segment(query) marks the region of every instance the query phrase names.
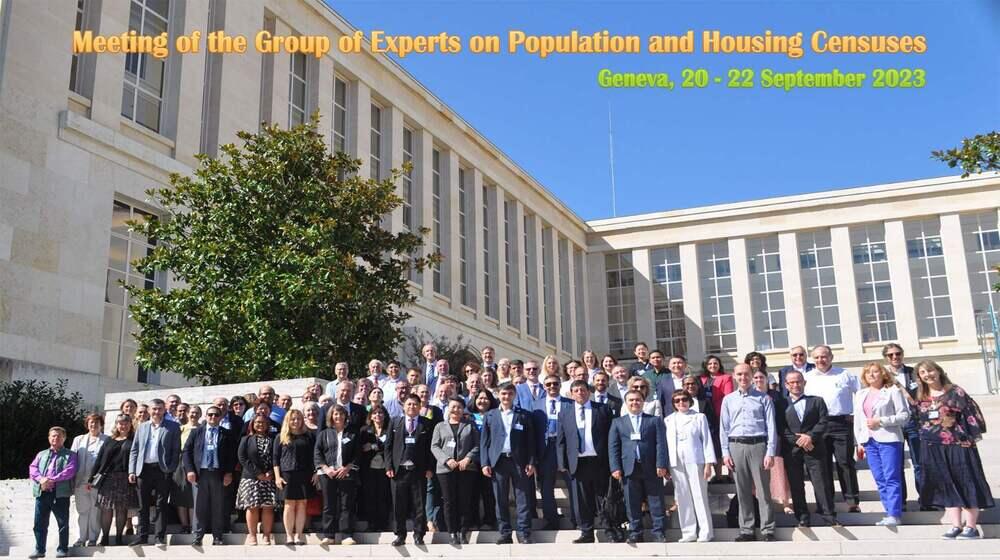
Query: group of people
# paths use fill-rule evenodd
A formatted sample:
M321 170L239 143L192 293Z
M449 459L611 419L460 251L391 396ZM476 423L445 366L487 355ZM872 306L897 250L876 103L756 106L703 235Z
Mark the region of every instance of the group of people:
M59 523L59 557L67 553L69 502L74 497L80 525L80 545L109 545L112 520L116 520L115 545L134 530L131 546L148 545L154 516L156 544L165 544L168 515L174 515L198 547L209 532L215 545L224 545L234 509L245 512L249 545L271 544L275 509L282 509L286 545L304 544L310 516L322 514L322 545L352 544L358 516L374 531L394 530L394 547L404 544L408 531L419 546L427 531L447 531L452 544L467 543L473 528L497 529L499 543L530 543L532 522L540 508L544 529L561 527L554 487L564 484L570 497L569 521L581 531L574 543L593 543L598 528L613 542L642 542L644 512L651 516L653 540L665 542L668 513L676 509L684 543L714 539L707 484L735 482L740 541L775 539L774 499L804 527L811 526L804 481L812 481L817 513L829 525L839 525L834 504L834 471L850 512L860 511L856 459L866 458L886 512L880 526L900 525L906 496L903 447L908 445L921 509L945 508L952 525L945 538L979 538L977 512L994 504L976 448L986 425L977 404L932 360L906 367L900 345L885 345L883 362L867 363L858 376L833 364L833 351L823 344L812 349L810 363L802 346L790 350L791 365L769 374L765 356L754 351L727 374L717 356L707 356L699 372L691 372L684 356L669 356L640 342L629 367L589 351L562 366L552 355L542 361L496 360L493 347L454 374L432 343L422 349L424 364L404 371L398 362L370 361L365 377L353 381L347 363L336 363L333 382L310 385L297 403L264 384L257 393L217 399L203 410L175 395L141 404L126 399L107 435L100 414L86 416L86 432L65 448L66 430L55 426L29 468L35 498L36 557L44 556L50 512Z

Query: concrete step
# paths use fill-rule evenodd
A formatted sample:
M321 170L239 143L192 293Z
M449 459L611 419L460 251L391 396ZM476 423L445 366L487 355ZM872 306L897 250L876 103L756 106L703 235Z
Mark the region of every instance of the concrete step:
M678 559L719 557L732 558L808 557L812 560L827 558L849 559L858 558L961 558L997 558L998 542L988 539L973 541L944 541L929 535L927 539L909 536L886 539L843 539L817 540L799 539L774 542L737 543L718 540L711 543L643 543L635 545L604 543L585 545L568 544L575 535L567 535L565 539L545 540L543 534L533 534L536 544L522 545L475 544L455 546L445 544L407 545L401 548L385 545L323 546L316 544L297 546L276 545L270 546L164 546L85 548L75 548L70 551L73 557L118 558L169 558L173 560L216 558L270 558L293 555L297 557L357 557L370 558L431 557L554 558L602 558L667 556ZM24 558L31 551L22 547L11 548L11 557ZM787 537L779 533L779 540Z

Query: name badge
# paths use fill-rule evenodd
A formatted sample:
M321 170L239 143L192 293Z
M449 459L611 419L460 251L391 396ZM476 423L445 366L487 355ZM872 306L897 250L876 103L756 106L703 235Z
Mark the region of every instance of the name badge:
M551 420L558 420L558 413L549 413L547 417Z
M212 444L207 444L206 447L206 451L215 451L216 447L216 445Z
M404 444L411 445L415 444L416 442L416 438L411 436L412 437L405 437L404 442Z
M522 431L524 429L522 424L518 423L514 423L516 424L513 424L513 429L518 431Z
M379 442L380 441L384 443L387 439L387 435L384 434L378 437Z
M446 447L453 448L457 447L456 446L456 442L455 440L451 440L446 443Z
M915 382L911 382L908 386L908 387L910 390L914 390L918 388L918 384Z
M352 438L348 437L345 437L341 440L343 444L346 444L352 441Z
M932 420L939 419L940 415L939 411L935 410L928 412L928 418Z
M635 441L640 441L641 437L639 433L634 432L630 434L630 440Z

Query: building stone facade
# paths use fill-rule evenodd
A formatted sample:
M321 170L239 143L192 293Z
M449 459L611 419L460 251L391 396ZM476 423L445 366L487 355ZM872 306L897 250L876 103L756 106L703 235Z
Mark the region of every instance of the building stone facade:
M91 403L103 402L103 394L187 384L180 375L138 369L125 296L117 281L170 289L171 278L136 274L129 262L152 245L127 231L123 220L155 218L160 210L149 203L144 190L167 184L170 173L191 174L197 153L216 154L219 143L235 142L238 130L256 130L262 120L289 127L319 109L319 129L333 149L346 151L361 161L361 173L380 178L409 160L414 170L398 184L405 203L386 220L391 229L431 227L425 246L445 254L441 267L411 277L417 299L408 328L496 347L498 356L570 359L588 348L627 357L638 339L699 361L708 352L720 353L729 364L750 350L763 350L773 365L783 364L789 344L829 342L842 362L855 365L877 358L885 341L900 341L910 358L933 357L974 393L987 390L977 326L988 303L1000 304L985 288L1000 257L997 229L1000 178L935 179L584 222L500 150L389 58L372 55L214 55L201 52L157 60L147 55L72 55L65 40L76 28L106 35L219 29L251 37L263 28L279 34L327 35L334 40L354 29L320 0L80 0L76 2L0 2L0 379L65 378Z

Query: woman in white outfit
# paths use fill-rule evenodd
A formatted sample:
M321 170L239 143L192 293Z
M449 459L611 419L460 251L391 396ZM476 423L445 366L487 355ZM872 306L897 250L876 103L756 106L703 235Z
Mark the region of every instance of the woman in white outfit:
M711 478L716 458L708 421L706 415L691 410L692 396L682 390L676 390L671 399L675 413L666 417L667 447L671 474L674 485L682 536L679 542L707 542L713 540L713 528L709 503L707 481Z
M97 504L97 489L91 486L88 482L99 452L104 443L110 438L103 433L103 417L98 414L90 414L84 419L87 432L74 438L70 450L77 455L77 467L74 484L74 500L78 516L79 534L79 540L72 546L97 546L100 537L101 527L101 511Z

